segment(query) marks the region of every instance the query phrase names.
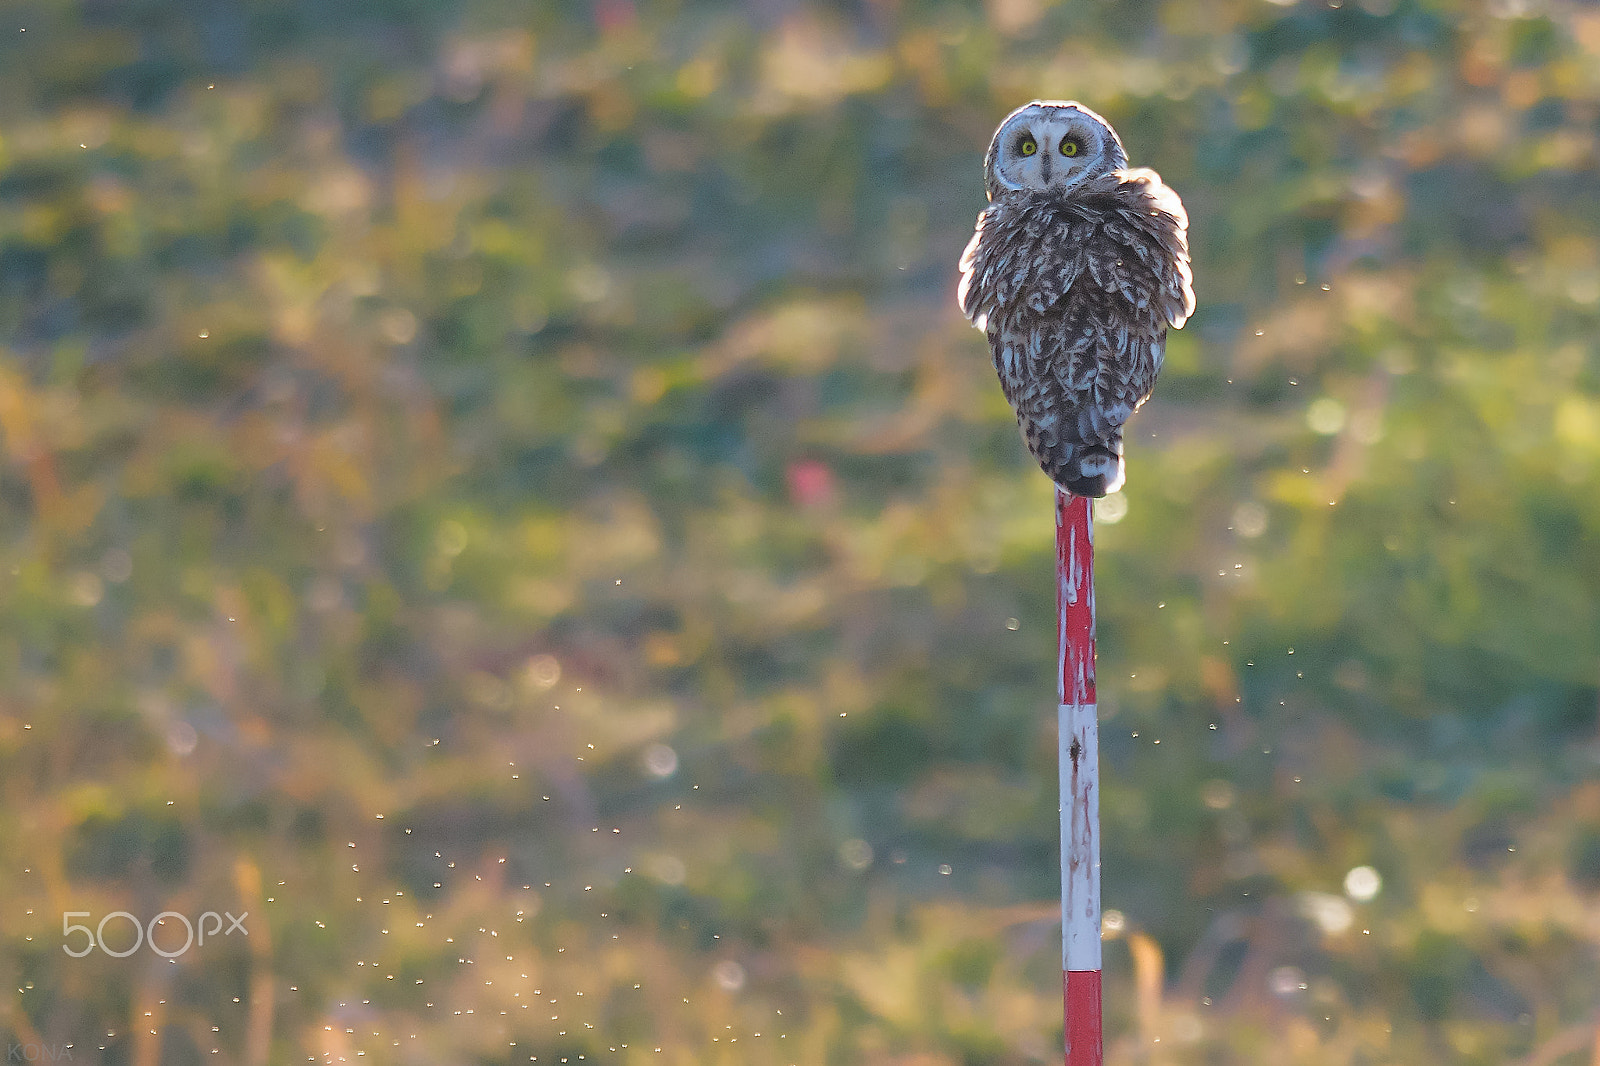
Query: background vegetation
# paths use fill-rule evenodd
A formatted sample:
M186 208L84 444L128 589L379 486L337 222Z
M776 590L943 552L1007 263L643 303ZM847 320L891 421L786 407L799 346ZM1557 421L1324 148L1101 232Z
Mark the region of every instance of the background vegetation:
M1060 1061L1050 488L1024 454L981 341L954 310L955 263L982 202L981 152L1001 115L1034 96L1079 98L1104 113L1188 203L1199 303L1130 442L1129 489L1099 506L1108 1038L1112 1063L1587 1063L1600 1001L1600 173L1600 10L1568 0L989 0L552 0L531 5L489 0L30 0L0 8L0 1036L105 1063L1023 1063ZM177 955L65 955L61 914L248 912L247 928Z

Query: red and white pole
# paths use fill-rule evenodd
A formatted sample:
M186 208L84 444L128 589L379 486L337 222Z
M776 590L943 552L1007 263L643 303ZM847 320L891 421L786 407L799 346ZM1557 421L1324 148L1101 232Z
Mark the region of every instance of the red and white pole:
M1103 1066L1098 734L1095 683L1095 626L1091 500L1056 490L1059 663L1058 680L1060 701L1058 710L1065 1042L1065 1066Z

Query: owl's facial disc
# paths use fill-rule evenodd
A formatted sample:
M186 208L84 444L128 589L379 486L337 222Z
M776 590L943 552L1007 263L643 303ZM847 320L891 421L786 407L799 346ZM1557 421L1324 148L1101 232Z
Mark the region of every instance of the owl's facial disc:
M998 189L1066 192L1089 178L1107 173L1127 164L1115 135L1099 116L1073 103L1035 103L1018 109L1002 123L991 150L991 181Z

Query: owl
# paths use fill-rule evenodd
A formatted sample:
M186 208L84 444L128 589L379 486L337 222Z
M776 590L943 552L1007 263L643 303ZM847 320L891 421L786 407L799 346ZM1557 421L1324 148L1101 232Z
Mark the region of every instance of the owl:
M1029 451L1058 486L1080 496L1102 497L1123 483L1123 426L1149 396L1163 362L1168 328L1182 326L1194 309L1185 211L1179 198L1152 169L1131 168L1117 134L1098 114L1073 101L1035 101L1008 114L994 135L984 162L988 206L979 216L974 235L961 257L958 301L965 316L986 333L1003 391L1014 409Z

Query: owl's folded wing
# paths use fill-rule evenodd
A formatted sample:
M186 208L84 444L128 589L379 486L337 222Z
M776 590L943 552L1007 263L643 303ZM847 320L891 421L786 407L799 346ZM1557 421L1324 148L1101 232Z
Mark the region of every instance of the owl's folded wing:
M1118 254L1108 261L1105 255L1090 257L1090 270L1097 271L1095 280L1109 291L1121 291L1140 307L1152 306L1159 314L1163 324L1181 329L1195 308L1187 234L1187 214L1178 195L1149 168L1134 168L1111 175L1100 233Z
M975 232L961 258L958 301L964 314L982 329L989 318L1028 309L1039 315L1057 304L1085 268L1084 239L1091 225L1069 212L1057 210L1040 198L1019 202L995 202L979 216Z
M1025 318L991 336L996 364L1007 399L1027 418L1046 423L1050 412L1069 412L1071 417L1055 429L1063 440L1073 443L1113 442L1125 422L1149 397L1165 355L1165 329L1150 331L1131 324L1119 303L1080 289L1061 305L1058 314Z

